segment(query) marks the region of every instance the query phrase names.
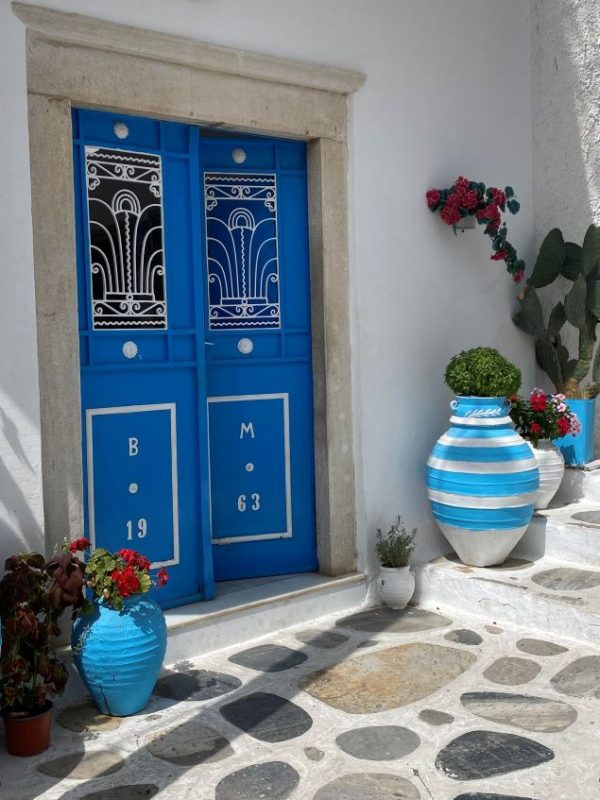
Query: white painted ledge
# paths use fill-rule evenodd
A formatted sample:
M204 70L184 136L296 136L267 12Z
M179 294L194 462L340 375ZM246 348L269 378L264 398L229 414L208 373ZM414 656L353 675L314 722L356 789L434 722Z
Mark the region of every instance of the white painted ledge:
M222 582L216 584L216 598L210 601L204 601L171 609L165 611L165 618L169 634L186 628L207 624L231 616L242 614L271 604L291 601L302 596L321 595L364 584L366 585L366 577L362 572L334 578L313 573L303 573L294 575Z
M93 49L133 55L204 70L299 86L340 94L349 94L360 88L367 78L360 72L283 58L201 42L193 39L111 22L76 14L15 2L12 6L14 14L32 31L49 41L88 47Z

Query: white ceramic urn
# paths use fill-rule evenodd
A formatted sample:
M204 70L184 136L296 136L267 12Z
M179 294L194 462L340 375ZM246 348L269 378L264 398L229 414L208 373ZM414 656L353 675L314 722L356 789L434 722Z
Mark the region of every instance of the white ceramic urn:
M537 447L530 445L537 462L540 476L540 483L534 506L536 510L546 509L558 490L565 472L565 466L563 457L559 449L550 440L539 440Z
M377 582L380 594L384 603L394 609L404 609L412 597L415 589L415 579L410 566L400 567L401 568L381 567Z

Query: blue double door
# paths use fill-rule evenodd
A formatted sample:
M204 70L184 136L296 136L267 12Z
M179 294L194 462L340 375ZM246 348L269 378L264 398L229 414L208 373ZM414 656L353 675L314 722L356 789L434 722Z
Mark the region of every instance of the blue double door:
M75 110L73 116L85 513L86 532L95 547L138 549L157 567L167 566L170 581L155 597L165 607L214 596L214 581L316 570L311 347L305 144L257 137L220 135L191 126L99 111Z

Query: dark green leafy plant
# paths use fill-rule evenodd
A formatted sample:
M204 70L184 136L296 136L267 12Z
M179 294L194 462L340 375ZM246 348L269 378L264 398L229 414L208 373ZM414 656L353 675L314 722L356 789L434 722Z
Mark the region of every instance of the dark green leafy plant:
M72 553L58 554L48 561L39 552L11 556L5 563L5 574L0 583L0 613L3 625L3 638L0 659L1 678L0 683L0 710L11 715L24 715L36 713L46 708L54 694L62 694L68 677L67 670L54 653L54 640L60 633L59 618L67 608L79 609L84 603L83 590L85 565Z
M479 347L455 355L448 364L445 375L445 383L458 395L484 397L506 397L516 394L521 384L521 373L519 369L493 348Z
M550 231L542 243L532 273L523 292L518 299L519 307L513 318L514 323L523 331L534 337L537 364L547 373L557 390L571 398L594 397L600 393L600 348L596 348L596 331L600 318L600 227L590 224L581 247L573 242L565 242L561 231L557 228ZM550 314L546 325L542 304L536 290L552 285L561 276L572 282L562 301L557 302ZM572 359L560 333L566 323L572 325L578 332L578 357ZM583 384L589 375L592 381Z
M381 566L389 568L399 568L407 566L415 546L414 540L417 533L417 528L413 528L412 532L407 532L403 524L402 518L398 516L395 522L391 524L389 531L385 535L379 527L376 532L377 539L376 544L376 550Z

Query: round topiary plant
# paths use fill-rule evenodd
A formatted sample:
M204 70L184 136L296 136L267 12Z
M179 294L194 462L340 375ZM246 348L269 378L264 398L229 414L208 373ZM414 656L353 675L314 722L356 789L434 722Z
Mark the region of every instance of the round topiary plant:
M494 348L480 347L456 354L448 364L445 375L445 381L455 394L465 396L490 397L504 397L516 394L521 384L521 371Z

